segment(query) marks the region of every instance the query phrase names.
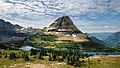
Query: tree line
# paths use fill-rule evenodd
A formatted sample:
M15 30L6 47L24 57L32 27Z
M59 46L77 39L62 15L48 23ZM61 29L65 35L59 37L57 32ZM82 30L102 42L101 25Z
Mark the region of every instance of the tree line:
M82 63L86 62L85 61L80 59L81 58L86 58L90 56L87 54L83 54L76 52L63 52L52 50L40 50L32 49L29 51L25 51L19 52L13 51L15 52L8 52L4 51L6 52L0 51L0 58L5 58L16 61L16 59L20 59L21 58L25 60L23 61L31 61L31 57L29 56L33 56L33 58L40 59L41 60L45 60L45 57L49 56L48 57L47 59L50 61L53 61L64 62L69 65L71 65L75 67L80 67Z

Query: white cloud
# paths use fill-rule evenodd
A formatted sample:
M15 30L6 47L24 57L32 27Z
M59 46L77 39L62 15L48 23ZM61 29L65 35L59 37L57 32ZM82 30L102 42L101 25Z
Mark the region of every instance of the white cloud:
M117 29L118 31L118 26L120 26L119 24L115 25L114 24L114 22L112 23L108 23L110 21L107 21L107 24L104 21L105 24L104 24L100 22L96 23L98 21L90 21L86 19L90 18L95 19L99 18L110 19L112 18L114 20L113 18L115 18L115 20L119 21L120 18L115 16L118 16L120 13L120 0L0 0L0 18L9 19L14 19L14 21L12 20L14 22L18 22L18 23L23 25L24 26L28 26L41 27L47 25L53 21L54 21L56 17L62 16L65 15L69 15L73 17L78 17L77 19L73 18L76 23L78 27L84 31L85 30L101 30L110 28L111 29ZM80 19L84 18L87 20L82 20ZM31 23L28 25L26 24ZM106 15L109 14L108 16ZM113 24L114 25L110 25L112 24ZM107 16L104 16L105 15Z
M120 3L119 5L120 0L111 0L113 1L109 0L79 0L81 1L77 0L26 0L28 1L24 0L7 0L11 2L9 3L10 2L3 3L3 0L2 3L0 5L1 11L7 11L5 12L12 11L8 13L14 12L26 14L24 13L33 13L31 12L36 13L34 12L39 13L45 13L53 15L56 15L60 13L61 14L66 15L70 15L74 16L83 14L83 13L87 14L88 12L88 17L96 17L94 16L98 17L93 13L96 12L101 14L102 13L107 13L113 10L118 11L116 12L120 12ZM89 15L89 12L93 14Z

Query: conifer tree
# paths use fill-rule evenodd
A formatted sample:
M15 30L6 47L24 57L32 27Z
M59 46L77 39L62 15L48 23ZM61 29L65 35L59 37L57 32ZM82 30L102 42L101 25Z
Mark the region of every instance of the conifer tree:
M37 55L37 50L33 49L30 50L30 55L32 56L33 55Z
M5 58L7 58L7 52L5 55Z
M49 61L52 61L52 58L50 54L49 57Z
M29 61L30 60L27 54L25 54L24 60L27 61Z
M42 59L43 60L44 59L42 55L42 53L38 53L38 59Z
M12 52L11 54L10 52L9 59L14 60L12 59L16 59L16 56L14 52Z

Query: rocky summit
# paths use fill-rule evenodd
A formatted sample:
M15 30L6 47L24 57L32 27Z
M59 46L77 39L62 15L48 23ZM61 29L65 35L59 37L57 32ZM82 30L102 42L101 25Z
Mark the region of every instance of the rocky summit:
M70 18L69 16L65 16L61 17L56 20L47 28L45 33L49 35L53 35L58 36L57 40L69 40L79 42L85 41L89 41L89 40L88 36L83 33L75 26L73 22Z

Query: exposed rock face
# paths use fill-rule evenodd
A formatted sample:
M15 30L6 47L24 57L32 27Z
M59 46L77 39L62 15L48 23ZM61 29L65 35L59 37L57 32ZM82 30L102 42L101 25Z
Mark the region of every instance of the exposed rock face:
M62 16L64 17L59 18L53 23L48 27L48 31L52 31L63 32L72 32L81 33L81 32L73 23L71 19L67 16Z
M67 16L64 16L59 18L47 28L47 30L46 34L54 35L58 36L58 39L56 40L66 40L79 41L79 42L82 41L88 41L89 40L88 36L82 33L73 23L71 19Z

